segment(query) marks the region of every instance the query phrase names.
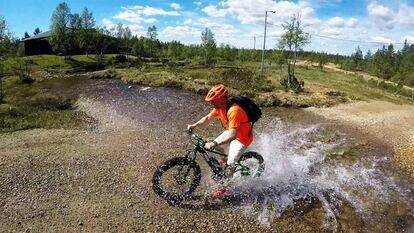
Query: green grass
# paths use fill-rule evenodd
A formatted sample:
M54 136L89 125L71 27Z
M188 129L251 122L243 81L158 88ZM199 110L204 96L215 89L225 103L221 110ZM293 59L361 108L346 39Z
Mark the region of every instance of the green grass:
M21 84L16 77L8 77L3 81L4 87L4 97L2 103L0 103L0 133L9 132L20 130L35 128L84 128L91 119L83 113L73 108L73 100L68 99L63 97L54 95L43 82L36 82L32 84Z
M27 112L17 115L8 115L8 114L0 116L0 133L37 128L43 128L50 129L54 128L75 129L81 129L85 127L83 119L89 118L86 114L82 112L74 110L58 111L50 111L44 110L42 111L33 111Z
M338 72L332 72L321 70L317 68L299 68L297 71L297 75L305 81L305 87L314 92L318 91L322 92L331 91L338 91L346 94L350 98L356 100L372 100L370 99L383 100L397 102L405 101L404 98L398 97L387 91L381 88L373 87L365 80L362 77L354 75L346 74Z
M397 92L394 87L383 85L378 87L356 75L323 70L310 66L296 66L296 76L305 81L305 90L302 94L289 91L285 91L280 82L286 75L287 71L286 67L266 62L264 72L265 78L260 78L260 62L223 62L212 68L204 67L197 62L189 63L185 66L175 66L165 65L158 59L140 59L144 62L137 67L126 64L127 68L123 64L117 63L115 53L104 56L104 62L108 69L104 67L97 67L96 56L74 55L71 60L65 60L60 56L49 55L33 56L21 58L13 58L27 61L33 73L40 70L58 73L84 72L94 70L100 70L90 73L91 78L119 78L126 82L152 86L165 86L189 90L201 94L205 94L211 86L217 83L224 83L230 87L233 94L243 94L254 98L264 106L297 106L301 107L314 106L327 106L352 100L368 100L373 99L397 102L408 102L407 98L402 98L393 94ZM8 59L3 62L8 67L13 63L13 59ZM128 56L129 60L133 62L136 57ZM400 94L409 95L404 89Z
M100 66L97 59L94 54L88 56L84 55L74 55L69 59L65 60L63 56L49 55L41 55L21 57L8 58L0 61L0 65L4 67L6 72L12 73L15 65L19 63L27 64L28 69L32 72L41 71L45 71L53 73L64 73L83 72L87 71L94 70L104 69L104 66ZM115 54L108 54L103 57L103 65L110 65L117 62L113 62L116 56ZM137 58L133 56L128 56L128 59L133 60Z
M229 86L232 94L242 94L255 98L257 102L263 106L295 106L299 107L318 106L328 106L353 100L384 100L399 103L408 103L407 98L397 96L390 92L381 88L373 87L369 82L358 76L337 72L326 71L311 67L297 67L296 72L297 77L305 81L305 91L302 93L295 93L291 91L285 91L279 82L286 74L286 67L282 67L274 65L266 68L264 73L266 78L261 78L259 75L258 63L247 63L241 67L247 67L252 71L250 75L246 75L232 68L226 68L219 66L215 68L207 68L198 66L192 67L176 68L172 69L164 67L144 67L140 69L135 68L117 69L118 78L126 82L143 85L156 86L165 86L189 90L201 94L205 94L211 86L216 83L224 83Z

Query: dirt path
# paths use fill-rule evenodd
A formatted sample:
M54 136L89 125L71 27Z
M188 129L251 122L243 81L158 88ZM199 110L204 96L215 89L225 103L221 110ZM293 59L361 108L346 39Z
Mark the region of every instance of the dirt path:
M309 108L305 110L326 118L344 123L357 128L361 131L381 139L386 143L390 144L396 150L396 158L400 165L405 168L414 176L414 105L398 105L393 103L382 101L373 101L369 102L357 102L348 104L344 104L328 108Z
M339 72L352 75L359 76L366 80L366 81L370 80L374 80L378 82L378 84L382 81L383 81L388 84L398 85L397 84L397 83L381 79L377 77L363 72L355 71L351 71L345 70L338 68L338 66L332 63L328 63L323 66L324 68L332 71ZM299 61L297 64L301 66L309 66L309 65L313 66L317 66L316 62L312 64L311 62L307 61ZM414 91L413 89L412 87L407 86L403 85L404 89L411 90L409 91ZM414 94L414 92L413 92L413 96Z

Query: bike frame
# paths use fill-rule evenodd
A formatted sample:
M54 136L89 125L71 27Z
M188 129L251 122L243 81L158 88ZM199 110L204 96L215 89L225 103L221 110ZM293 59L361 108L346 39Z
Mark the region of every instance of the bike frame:
M218 151L213 149L214 150L204 148L205 142L201 137L195 134L192 134L191 136L193 143L193 149L189 150L186 155L186 158L194 162L196 158L198 153L202 155L202 157L210 167L214 174L219 176L223 175L223 171L225 170L225 166L223 167L219 165L217 161L214 157L209 155L207 152L210 152L227 158L227 154Z

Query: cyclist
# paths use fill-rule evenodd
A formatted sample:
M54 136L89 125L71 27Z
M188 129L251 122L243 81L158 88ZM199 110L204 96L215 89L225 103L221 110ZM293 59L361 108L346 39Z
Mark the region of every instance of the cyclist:
M214 108L211 112L195 123L187 126L187 130L192 130L201 125L206 125L214 118L218 118L227 129L214 140L205 144L205 148L209 149L213 149L223 145L229 144L229 148L227 162L227 166L226 177L231 178L236 170L235 163L251 143L253 140L253 134L251 131L251 124L245 111L238 105L230 102L228 90L223 84L218 84L211 88L205 98L205 101L211 102ZM222 196L227 191L223 188L212 192L213 196L218 197Z

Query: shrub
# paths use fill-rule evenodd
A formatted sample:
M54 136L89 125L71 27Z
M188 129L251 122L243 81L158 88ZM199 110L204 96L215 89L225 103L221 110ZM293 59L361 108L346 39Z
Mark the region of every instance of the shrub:
M19 115L19 111L18 110L15 106L7 104L0 104L0 117L5 116L15 116Z
M19 75L19 79L21 83L26 84L30 84L34 82L34 79L29 75L25 73L23 73Z
M126 56L121 54L117 54L115 58L116 62L121 63L128 62L128 60Z
M290 78L290 82L288 82L289 78L287 77L283 78L280 82L280 83L285 89L286 90L291 89L295 91L296 93L301 92L304 90L304 81L300 79L298 79L294 76Z
M12 69L14 74L19 77L19 81L22 83L29 84L34 82L34 80L30 75L31 70L30 69L28 65L29 64L27 64L21 60L16 60L15 64L12 65Z
M271 83L267 78L261 77L257 75L254 75L252 71L248 69L242 68L229 68L227 69L221 70L212 73L208 76L209 84L213 85L218 83L222 83L229 87L233 89L239 90L241 94L253 97L255 96L257 92L261 91L268 92L272 91L274 88Z

